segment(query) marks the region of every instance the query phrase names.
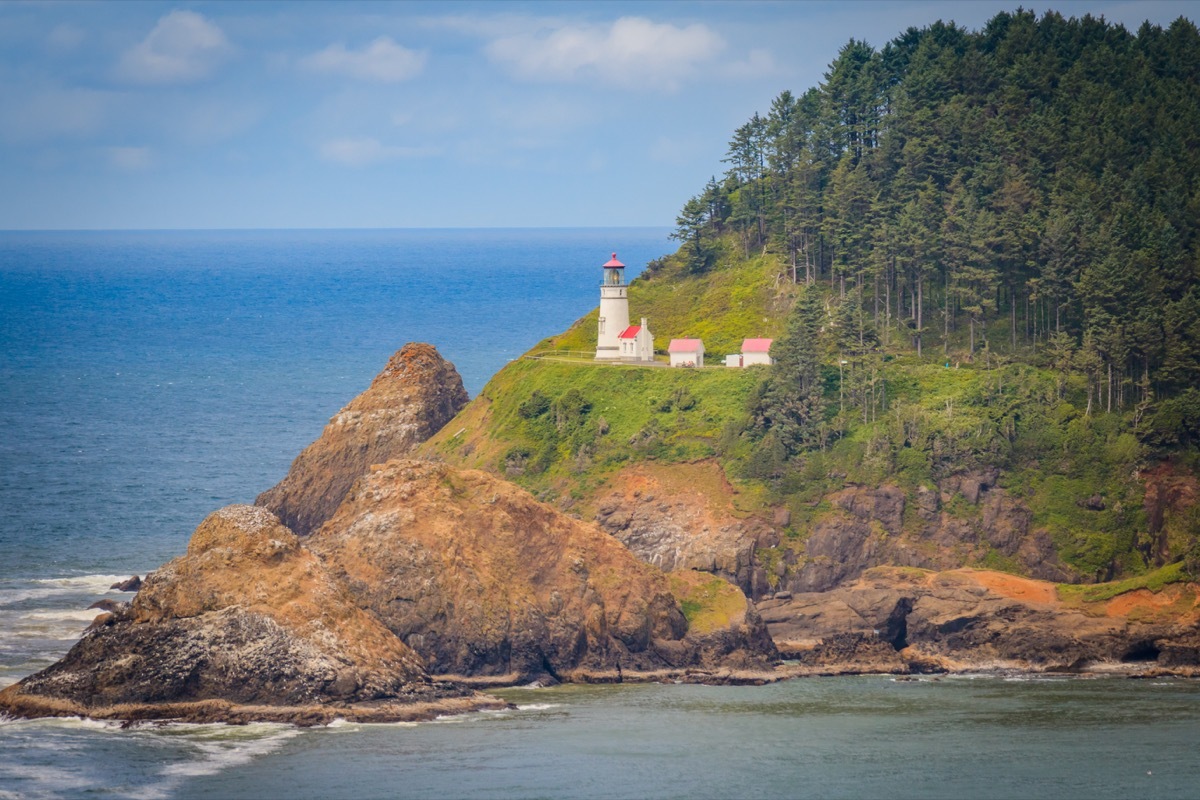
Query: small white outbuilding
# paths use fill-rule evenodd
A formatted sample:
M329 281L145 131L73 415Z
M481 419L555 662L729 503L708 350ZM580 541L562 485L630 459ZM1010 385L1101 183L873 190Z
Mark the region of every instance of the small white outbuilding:
M768 338L748 338L743 341L742 352L742 366L763 365L770 365L774 363L774 359L769 355L773 340Z
M685 338L683 339L671 339L668 349L669 360L672 367L704 367L704 347L701 339Z
M648 327L646 318L641 318L641 325L630 325L618 335L618 344L621 360L644 362L652 362L654 358L653 336Z

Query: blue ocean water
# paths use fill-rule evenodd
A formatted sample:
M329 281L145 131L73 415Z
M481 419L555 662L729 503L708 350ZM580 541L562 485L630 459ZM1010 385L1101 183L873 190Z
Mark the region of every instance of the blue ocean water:
M406 341L429 341L457 365L473 395L500 366L596 306L600 267L614 249L635 275L648 260L672 249L665 228L663 229L479 230L0 233L0 688L60 658L96 613L85 608L120 578L146 572L182 552L193 529L207 513L230 502L247 502L281 478L293 458ZM1200 779L1200 686L1191 682L949 680L916 684L866 678L812 680L759 688L667 686L579 687L509 691L519 710L408 726L339 725L304 731L276 725L142 727L130 730L80 720L0 721L0 799L56 797L921 797L1189 797Z
M616 249L635 275L648 260L670 250L665 229L443 230L0 233L0 551L0 579L148 570L181 551L195 525L211 510L232 502L247 502L280 479L297 452L318 435L327 419L367 385L395 350L408 341L429 341L457 366L473 396L502 365L596 306L601 266Z

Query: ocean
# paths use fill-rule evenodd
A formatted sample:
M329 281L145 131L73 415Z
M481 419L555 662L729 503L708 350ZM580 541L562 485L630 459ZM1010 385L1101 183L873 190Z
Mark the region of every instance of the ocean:
M408 341L429 341L457 366L473 396L501 366L596 306L601 266L615 250L631 276L672 247L665 228L618 229L120 232L0 232L0 688L61 658L97 612L88 609L116 580L150 571L181 552L204 515L228 503L248 502L276 481L337 410L368 385L393 352ZM517 709L413 725L337 725L307 731L277 725L117 727L79 720L0 721L0 798L81 797L961 797L1190 797L1200 781L1200 684L1184 681L976 677L911 682L879 677L808 679L765 687L621 686L506 690Z

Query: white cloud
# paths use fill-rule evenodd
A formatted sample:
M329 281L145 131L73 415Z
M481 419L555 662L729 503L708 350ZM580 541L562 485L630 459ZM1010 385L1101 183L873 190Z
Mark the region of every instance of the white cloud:
M153 151L148 147L115 146L106 148L105 153L110 165L119 169L134 171L148 168L153 162Z
M375 138L369 137L349 137L330 140L320 146L320 155L328 161L352 167L360 167L393 159L426 157L436 155L440 152L437 148L425 147L412 147L385 145Z
M695 24L679 27L639 17L623 17L608 25L563 25L547 33L522 33L496 39L486 47L486 53L493 61L506 66L519 77L536 80L565 81L592 78L623 86L652 86L657 88L674 89L700 65L714 58L725 46L724 40L704 24Z
M209 75L225 58L232 49L222 30L198 13L177 9L162 17L146 38L123 54L117 66L117 76L136 83L159 84L197 81Z
M302 60L303 65L316 72L341 75L363 80L391 83L407 80L419 74L424 67L427 57L425 52L415 51L398 44L389 37L383 36L374 40L360 50L349 50L341 43L336 43Z
M447 15L427 17L414 17L411 21L415 26L437 30L445 30L465 35L491 39L562 27L566 22L565 18L544 16L536 17L521 13L506 12L481 15Z

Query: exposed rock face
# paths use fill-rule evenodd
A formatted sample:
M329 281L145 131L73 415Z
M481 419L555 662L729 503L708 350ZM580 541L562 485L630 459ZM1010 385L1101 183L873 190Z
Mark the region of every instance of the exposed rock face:
M256 504L270 509L294 532L303 537L317 529L334 512L355 480L372 465L403 456L435 433L466 405L469 399L457 370L429 344L410 343L394 354L383 371L373 380L372 384L331 419L320 437L296 457L287 476L276 486L258 496Z
M1187 512L1194 507L1200 498L1200 484L1197 477L1166 461L1148 470L1144 475L1146 489L1144 497L1144 507L1147 519L1150 540L1143 549L1144 554L1151 563L1161 566L1170 560L1173 528L1178 527L1179 538L1185 540L1194 535L1194 526L1190 531L1187 519Z
M375 467L354 486L337 512L307 543L346 583L353 596L426 659L432 672L471 675L560 675L575 668L643 670L694 665L715 659L725 666L773 658L774 648L750 605L723 630L689 638L688 624L662 572L635 559L623 546L594 525L577 521L534 499L524 491L489 474L420 461L399 460Z
M857 580L827 592L797 594L787 599L763 601L759 609L782 652L805 663L848 671L898 672L1001 667L1041 670L1076 670L1100 663L1150 662L1166 668L1200 663L1195 626L1200 613L1195 590L1179 583L1157 595L1141 590L1105 603L1072 606L1060 600L1053 584L995 572L964 569L935 573L912 569L879 567L871 570Z
M733 515L728 500L733 491L715 461L694 464L677 464L667 469L638 465L619 474L614 480L610 491L599 500L595 516L601 527L625 544L637 557L666 571L690 569L701 570L723 577L740 587L748 597L758 597L768 590L767 575L755 560L755 548L777 544L778 536L772 528L757 518L739 518Z
M102 617L62 661L0 693L0 708L19 713L69 712L134 719L172 716L212 718L212 701L220 702L218 719L310 719L313 706L339 705L326 711L325 720L362 703L402 705L451 698L470 698L467 690L429 680L420 658L371 615L357 607L347 592L270 512L254 506L229 506L208 516L195 531L185 556L173 560L149 576L131 604Z
M881 564L947 570L978 561L991 551L1011 559L1034 578L1064 582L1075 580L1078 576L1058 559L1049 534L1032 528L1032 516L1025 506L994 485L994 473L972 473L947 479L941 494L921 486L915 494L910 524L905 525L906 495L897 487L885 485L877 487L852 486L826 496L835 510L812 525L801 558L780 583L780 588L795 592L823 592L861 575L864 571ZM968 517L955 517L944 508L956 492L975 507Z

